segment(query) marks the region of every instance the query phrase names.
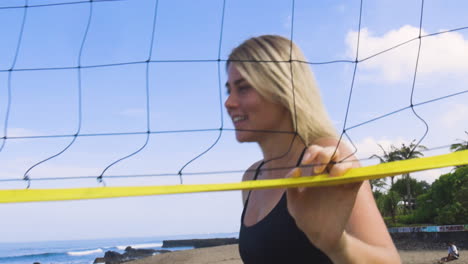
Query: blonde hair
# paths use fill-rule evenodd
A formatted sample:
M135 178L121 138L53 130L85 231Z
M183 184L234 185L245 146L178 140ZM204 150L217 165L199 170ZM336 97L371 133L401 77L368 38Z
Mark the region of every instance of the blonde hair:
M337 137L336 132L329 118L325 108L322 102L319 90L312 72L308 64L304 63L306 60L301 50L293 43L288 39L280 36L272 35L262 35L264 36L254 37L247 40L233 50L230 55L228 60L227 67L232 63L248 83L250 83L265 99L281 104L287 108L291 114L293 125L297 133L302 139L306 145L309 145L315 140L322 137Z

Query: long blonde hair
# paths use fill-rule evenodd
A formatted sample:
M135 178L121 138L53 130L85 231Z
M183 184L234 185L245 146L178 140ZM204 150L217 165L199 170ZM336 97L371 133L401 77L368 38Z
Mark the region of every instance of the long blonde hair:
M306 60L301 50L293 43L288 39L280 36L272 35L262 35L264 36L254 37L247 40L233 50L230 55L227 66L231 64L236 67L239 72L262 96L268 100L282 104L290 111L295 131L302 139L306 145L309 145L315 140L322 137L337 137L336 132L329 118L325 108L322 102L319 90L312 72L308 64L304 63Z

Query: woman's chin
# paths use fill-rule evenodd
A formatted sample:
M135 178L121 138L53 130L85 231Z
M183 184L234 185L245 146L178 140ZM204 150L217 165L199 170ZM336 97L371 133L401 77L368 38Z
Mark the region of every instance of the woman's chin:
M256 142L256 141L251 132L247 131L236 131L236 137L237 141L241 143L246 142Z

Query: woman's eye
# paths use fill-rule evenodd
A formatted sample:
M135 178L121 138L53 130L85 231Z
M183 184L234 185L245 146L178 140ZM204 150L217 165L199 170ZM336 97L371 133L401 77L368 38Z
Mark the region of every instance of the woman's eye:
M250 86L240 86L238 89L240 93L244 93L248 91L250 88Z

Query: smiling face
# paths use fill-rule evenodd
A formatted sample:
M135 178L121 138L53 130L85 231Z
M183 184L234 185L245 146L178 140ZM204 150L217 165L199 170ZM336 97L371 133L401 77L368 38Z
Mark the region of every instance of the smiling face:
M246 81L233 64L228 66L228 80L226 84L227 90L229 95L225 103L226 108L236 129L236 137L239 142L260 142L270 135L274 135L276 133L261 133L250 130L273 131L293 131L292 123L289 112L285 107L277 103L272 102L266 99L262 96Z

